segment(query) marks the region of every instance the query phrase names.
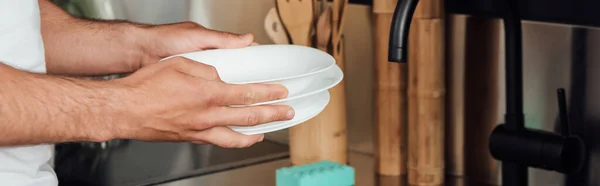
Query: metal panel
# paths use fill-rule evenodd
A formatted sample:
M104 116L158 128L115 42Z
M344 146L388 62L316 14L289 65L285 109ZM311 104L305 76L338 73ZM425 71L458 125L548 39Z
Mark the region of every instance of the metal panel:
M598 7L600 7L600 1L596 0L519 0L522 13L522 20L575 25L587 26L594 27L600 27L600 11L598 11ZM489 16L498 17L502 11L504 0L445 0L447 13L466 14L478 16ZM350 0L351 3L368 5L372 4L372 0Z
M288 146L268 141L257 144L249 148L239 149L231 149L221 148L211 145L198 145L190 143L155 143L136 141L114 141L121 143L107 146L87 146L79 144L65 144L57 145L55 167L61 186L82 185L107 186L130 186L154 184L230 170L237 168L280 159L288 157ZM88 143L94 145L98 143Z
M596 27L600 26L600 13L597 9L600 5L600 1L594 0L520 0L519 3L523 20L535 21L553 23L557 23L574 25L591 26ZM504 1L500 0L446 0L446 8L449 13L453 13L477 15L499 16L502 11Z

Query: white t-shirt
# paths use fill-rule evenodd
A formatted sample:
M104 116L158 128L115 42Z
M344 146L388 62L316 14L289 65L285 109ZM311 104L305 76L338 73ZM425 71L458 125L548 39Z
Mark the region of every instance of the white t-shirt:
M38 0L0 0L0 62L21 70L39 73L46 73L44 48L40 28L40 16ZM53 154L52 145L37 145L35 146L5 147L0 147L0 185L5 186L57 186L58 182L55 174L50 164Z

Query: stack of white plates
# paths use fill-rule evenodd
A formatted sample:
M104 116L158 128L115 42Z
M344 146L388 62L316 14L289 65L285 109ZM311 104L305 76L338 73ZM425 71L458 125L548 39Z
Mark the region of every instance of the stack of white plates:
M249 135L266 133L291 127L304 122L318 115L325 107L329 103L330 95L328 90L342 81L344 75L332 56L325 52L309 47L294 45L261 45L235 49L218 49L187 53L177 55L199 62L214 66L222 80L227 83L234 84L262 83L269 84L279 84L285 86L288 90L288 97L284 99L247 105L232 105L232 107L241 106L266 105L290 105L295 111L295 117L291 120L266 123L250 127L229 126L232 130Z

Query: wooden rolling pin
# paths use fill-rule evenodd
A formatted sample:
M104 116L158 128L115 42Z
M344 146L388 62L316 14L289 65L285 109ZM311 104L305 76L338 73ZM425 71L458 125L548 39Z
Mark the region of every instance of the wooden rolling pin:
M500 185L499 173L500 171L498 162L491 157L488 146L490 133L500 120L501 115L499 109L499 82L499 67L501 21L497 19L493 19L476 17L470 17L466 19L465 58L465 88L464 92L465 148L465 174L468 179L467 183L471 185Z
M374 102L375 126L375 163L377 173L381 175L398 176L406 173L406 123L407 119L406 114L406 64L392 63L388 62L388 49L390 29L394 10L397 0L373 0L374 26L374 54L375 76Z
M445 45L443 1L437 0L422 0L417 7L413 18L409 40L408 58L409 78L409 109L408 140L408 185L431 186L444 185L445 171L444 153L445 93Z

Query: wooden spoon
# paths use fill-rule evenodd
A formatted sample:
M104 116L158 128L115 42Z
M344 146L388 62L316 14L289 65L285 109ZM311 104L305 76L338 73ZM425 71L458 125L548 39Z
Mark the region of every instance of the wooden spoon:
M276 2L280 17L282 22L288 30L292 43L297 45L310 46L310 33L314 17L313 16L313 1L309 0L277 0Z
M345 20L345 15L348 4L348 0L334 0L333 3L333 14L332 18L334 18L331 20L333 27L333 34L332 38L333 52L334 55L339 55L340 51L340 41L343 34L343 28Z
M329 41L331 37L331 29L332 31L331 24L331 8L325 6L325 10L320 16L317 23L317 48L322 51L327 52L327 48Z
M313 17L316 18L321 14L321 8L323 8L319 6L318 0L312 0L313 2L312 1L313 5Z
M274 6L268 13L265 19L264 26L267 33L271 40L276 44L288 44L290 43L289 39L287 35L287 32L281 21L277 12L277 10Z
M341 3L341 9L339 13L340 13L339 18L338 26L339 30L338 31L338 35L337 37L341 39L343 31L345 21L346 17L346 13L348 5L348 0L343 0Z

